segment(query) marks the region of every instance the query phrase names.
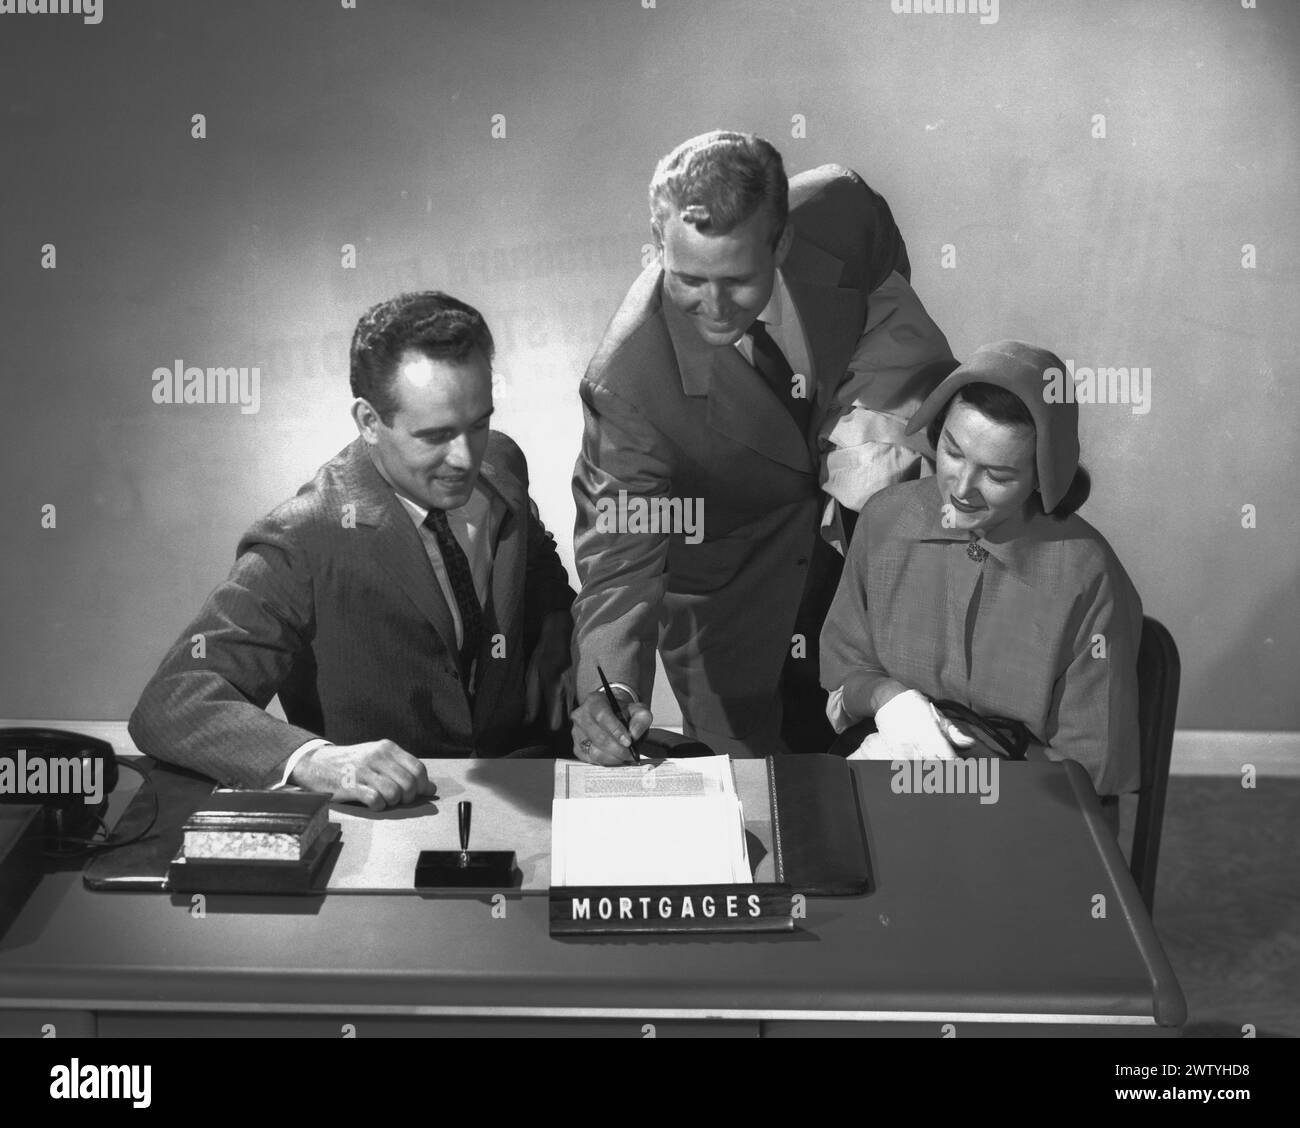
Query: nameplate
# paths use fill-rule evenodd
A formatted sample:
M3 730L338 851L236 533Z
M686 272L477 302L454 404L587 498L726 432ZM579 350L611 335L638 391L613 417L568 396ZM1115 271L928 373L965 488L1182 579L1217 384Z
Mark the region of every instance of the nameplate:
M645 933L695 933L793 931L793 893L790 885L770 883L712 885L551 887L550 894L550 935L581 935Z

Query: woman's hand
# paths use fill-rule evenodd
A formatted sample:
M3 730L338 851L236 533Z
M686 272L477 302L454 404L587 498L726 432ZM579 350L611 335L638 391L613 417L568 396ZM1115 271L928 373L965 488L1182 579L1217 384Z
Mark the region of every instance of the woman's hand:
M875 720L879 735L895 758L920 759L955 759L954 747L966 749L976 742L941 715L929 699L916 690L905 690L894 695L876 711ZM881 756L884 750L877 745L866 752L867 757Z

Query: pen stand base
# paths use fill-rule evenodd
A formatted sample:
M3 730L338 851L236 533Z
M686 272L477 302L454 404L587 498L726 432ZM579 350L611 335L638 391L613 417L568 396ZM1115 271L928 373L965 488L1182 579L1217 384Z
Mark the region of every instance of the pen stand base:
M509 888L515 886L517 877L516 856L513 851L423 851L419 854L414 875L414 888L418 890L452 888Z

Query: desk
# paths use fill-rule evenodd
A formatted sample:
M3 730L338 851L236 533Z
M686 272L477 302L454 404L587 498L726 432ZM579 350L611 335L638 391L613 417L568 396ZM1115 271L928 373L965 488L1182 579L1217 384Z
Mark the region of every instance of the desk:
M862 898L811 898L795 933L738 936L551 939L546 895L511 893L501 899L352 894L315 898L209 896L203 918L192 916L186 900L162 894L88 891L77 869L47 875L0 942L0 1032L36 1035L50 1022L60 1035L340 1036L350 1023L360 1035L590 1034L641 1037L652 1033L924 1035L1174 1033L1186 1017L1181 993L1085 775L1075 764L1001 764L998 802L982 805L974 795L893 793L888 763L852 764L867 822L876 889ZM495 761L492 770L515 771L516 762Z

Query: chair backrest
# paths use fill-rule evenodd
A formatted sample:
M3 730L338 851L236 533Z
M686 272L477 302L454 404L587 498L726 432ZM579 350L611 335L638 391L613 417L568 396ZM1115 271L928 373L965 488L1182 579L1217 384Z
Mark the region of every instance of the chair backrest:
M1141 768L1141 779L1130 864L1130 870L1140 890L1148 911L1152 913L1161 832L1179 692L1181 667L1177 648L1171 635L1160 622L1148 616L1144 618L1137 665L1139 689L1138 713Z

